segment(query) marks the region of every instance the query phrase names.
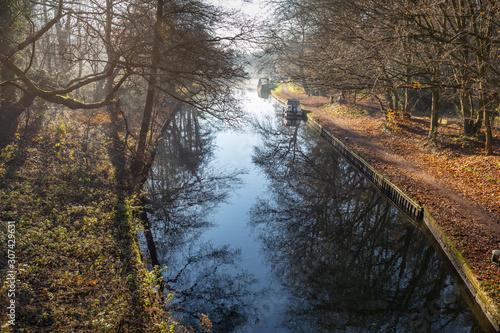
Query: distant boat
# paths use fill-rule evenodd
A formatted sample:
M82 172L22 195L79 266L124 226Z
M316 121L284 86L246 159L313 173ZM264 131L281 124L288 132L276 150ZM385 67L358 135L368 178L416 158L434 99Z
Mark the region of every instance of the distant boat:
M267 99L271 93L270 91L269 80L268 78L260 78L258 82L258 88L257 86L258 96L262 98Z
M302 116L302 112L299 100L297 99L286 99L285 102L284 107L284 111L285 117L294 116Z

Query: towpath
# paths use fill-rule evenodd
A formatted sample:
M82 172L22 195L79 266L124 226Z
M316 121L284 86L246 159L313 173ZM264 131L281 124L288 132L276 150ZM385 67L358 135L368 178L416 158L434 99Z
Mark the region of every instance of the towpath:
M374 167L421 204L428 209L467 261L478 280L499 308L500 300L500 266L491 262L492 250L500 249L500 157L498 153L500 146L500 140L498 130L494 142L495 156L485 157L476 142L458 143L460 130L459 122L444 121L439 130L441 134L438 139L439 146L427 145L426 140L429 121L424 117L413 117L390 129L386 127L385 116L369 101L363 100L357 103L357 107L365 109L367 114L357 117L342 115L322 107L330 101L325 97L311 96L290 91L285 85L280 97L285 98L298 98L305 109L311 112L313 117L317 121Z

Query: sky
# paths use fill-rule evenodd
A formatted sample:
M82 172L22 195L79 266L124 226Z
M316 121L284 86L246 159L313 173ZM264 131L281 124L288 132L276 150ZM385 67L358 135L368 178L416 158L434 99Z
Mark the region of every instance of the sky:
M253 27L248 26L240 31L238 24L244 22L239 20L232 23L237 23L237 25L229 28L223 25L216 30L219 37L230 37L238 35L244 30L250 37L255 39L253 44L247 40L237 45L237 49L244 52L252 52L260 49L260 46L255 43L257 36L261 31L258 25L268 21L271 8L268 4L269 0L205 0L210 4L230 10L237 10L246 16L250 23L255 23Z
M265 11L264 4L264 0L246 0L248 1L242 0L210 0L214 4L233 9L237 9L250 16L259 17L263 15Z

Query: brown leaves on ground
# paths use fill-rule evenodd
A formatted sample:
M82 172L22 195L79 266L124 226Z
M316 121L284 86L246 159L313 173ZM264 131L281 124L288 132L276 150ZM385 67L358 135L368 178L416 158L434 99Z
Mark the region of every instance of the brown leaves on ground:
M281 98L299 98L303 108L311 112L313 118L355 151L370 164L428 209L466 260L484 290L495 302L497 311L500 311L500 266L491 262L492 251L500 249L500 135L498 127L494 130L493 156L485 156L483 139L462 136L461 122L457 119L441 119L435 142L429 143L427 139L431 121L425 117L415 117L407 118L389 117L390 123L386 122L385 116L375 107L358 102L357 107L364 106L367 112L364 116L350 117L330 112L323 105L329 103L328 98L306 95L291 92L284 87Z

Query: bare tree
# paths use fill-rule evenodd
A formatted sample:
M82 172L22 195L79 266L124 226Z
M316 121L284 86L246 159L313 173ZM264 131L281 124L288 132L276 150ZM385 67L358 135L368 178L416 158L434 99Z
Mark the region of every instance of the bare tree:
M34 54L43 37L46 36L66 19L66 28L63 33L59 30L59 35L65 35L58 39L65 47L69 47L69 25L70 15L82 15L83 19L89 15L83 10L77 14L72 6L65 6L64 1L60 0L54 7L51 2L39 3L39 6L46 6L55 10L55 15L41 26L37 26L30 16L32 8L26 4L21 8L22 0L6 7L5 18L2 22L2 48L0 56L0 60L2 71L2 79L1 86L3 87L2 102L0 110L0 132L3 138L8 138L15 132L19 117L33 102L35 98L40 98L48 102L61 105L73 109L92 109L104 106L113 101L114 95L126 78L125 76L115 83L112 90L100 100L95 100L91 102L83 102L69 95L81 88L87 87L112 75L120 69L115 62L104 62L100 55L93 57L87 57L82 61L106 64L99 72L77 77L70 77L69 66L63 65L62 72L66 74L62 79L58 79L51 82L38 70L32 68ZM101 37L94 29L90 21L83 24L88 31L94 31L95 35L86 37L101 41ZM60 58L67 57L64 61L60 59L62 64L71 60L65 51L61 51ZM11 31L10 26L22 26L16 32ZM25 52L29 47L33 51L29 53Z
M111 120L111 134L115 152L122 151L121 162L126 162L125 147L129 147L133 161L116 165L128 165L137 179L143 177L151 160L158 134L152 132L153 125L167 121L169 110L158 110L160 100L170 100L162 104L174 109L178 103L187 103L210 115L235 121L239 116L229 87L234 87L246 74L238 61L234 46L236 42L247 39L247 33L251 30L246 20L236 28L237 19L219 8L197 0L181 1L138 1L126 2L119 0L68 2L60 0L55 6L53 2L26 3L13 0L5 6L7 10L0 23L2 30L0 64L2 71L0 121L0 132L6 139L16 132L18 119L36 98L72 109L93 109L107 107ZM232 29L233 35L218 36L215 31L220 27ZM138 93L134 102L125 89L130 89ZM134 105L139 101L144 104L140 113ZM51 52L48 45L55 42L57 52ZM20 28L14 32L10 27L14 25ZM128 118L138 120L127 123Z
M491 154L492 139L490 117L494 99L498 102L498 50L492 46L499 43L499 5L497 1L480 1L456 0L450 2L423 0L416 1L400 0L309 1L281 0L277 11L279 20L297 25L296 21L288 20L282 13L298 13L308 21L306 48L294 60L306 74L308 85L324 92L355 90L369 91L379 99L383 112L387 106L398 114L408 114L411 93L427 90L433 95L430 109L431 122L429 133L431 138L435 135L438 125L440 100L445 96L459 99L464 120L464 133L469 135L477 133L484 125L486 133L486 153ZM294 35L281 28L282 36L270 39L270 45L281 45L274 48L277 59L285 59L295 54L287 49L285 41ZM458 92L454 97L448 91ZM383 104L381 96L386 96Z

